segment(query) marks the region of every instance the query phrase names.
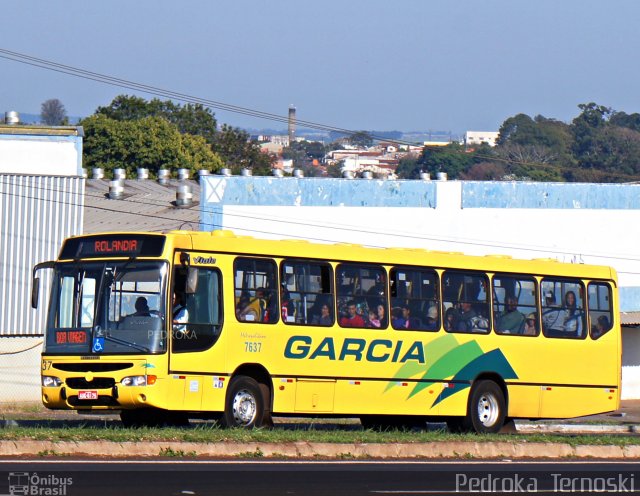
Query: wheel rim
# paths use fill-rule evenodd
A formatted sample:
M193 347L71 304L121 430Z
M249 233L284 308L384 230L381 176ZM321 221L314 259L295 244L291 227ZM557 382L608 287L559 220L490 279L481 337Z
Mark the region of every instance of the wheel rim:
M256 416L257 404L255 397L246 390L241 390L236 393L233 400L232 409L234 420L237 425L245 426L251 424L254 420Z
M481 424L486 427L491 427L497 422L500 412L499 404L496 397L490 394L484 394L479 397L477 408L478 418Z

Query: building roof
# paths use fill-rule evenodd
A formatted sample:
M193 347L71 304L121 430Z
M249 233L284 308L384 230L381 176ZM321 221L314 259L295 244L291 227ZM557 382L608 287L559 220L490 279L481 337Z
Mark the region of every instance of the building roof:
M636 326L640 325L640 311L634 311L630 312L620 312L621 320L621 325L626 326Z
M82 126L45 126L25 125L17 124L19 125L0 124L0 135L25 135L68 136L84 136Z
M110 181L106 179L87 179L85 193L84 234L109 231L152 231L159 232L180 229L198 230L200 215L199 205L200 193L200 186L197 181L189 180L182 181L170 180L167 185L163 185L152 179L124 180L124 192L121 199L109 199L109 189ZM187 207L177 207L176 202L176 193L179 185L190 185L193 196L193 203Z

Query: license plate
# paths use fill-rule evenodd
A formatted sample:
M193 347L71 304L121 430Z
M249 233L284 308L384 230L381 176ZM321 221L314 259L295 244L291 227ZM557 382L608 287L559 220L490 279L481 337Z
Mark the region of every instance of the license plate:
M79 391L78 394L78 399L81 400L97 400L98 398L98 392L96 391Z

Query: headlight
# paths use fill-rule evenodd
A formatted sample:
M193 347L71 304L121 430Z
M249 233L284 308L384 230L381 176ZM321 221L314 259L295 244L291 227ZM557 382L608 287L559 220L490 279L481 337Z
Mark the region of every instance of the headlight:
M151 385L156 382L156 376L149 375L151 376L132 376L126 377L121 380L121 384L124 386L142 386Z
M57 377L49 376L42 376L42 386L45 387L60 387L62 383L61 379Z

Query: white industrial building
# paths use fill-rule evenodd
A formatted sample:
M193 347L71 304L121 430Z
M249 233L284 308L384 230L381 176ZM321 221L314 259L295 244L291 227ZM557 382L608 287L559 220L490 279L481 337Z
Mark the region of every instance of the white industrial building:
M46 296L38 311L31 309L30 302L32 268L37 263L56 258L64 238L82 233L84 205L84 180L82 176L82 127L39 127L14 124L0 126L0 303L0 374L2 378L0 402L32 401L39 398L39 379L40 357L47 302ZM48 274L44 274L44 284L49 284Z
M347 242L382 247L416 247L480 255L504 254L519 258L551 258L566 262L611 265L618 271L623 322L631 325L623 327L623 399L640 398L640 331L636 311L640 310L640 258L637 249L640 243L640 235L635 227L640 223L640 185L510 182L398 181L298 178L238 177L208 176L201 184L202 230L231 229L237 233L263 238L297 238L325 242Z

